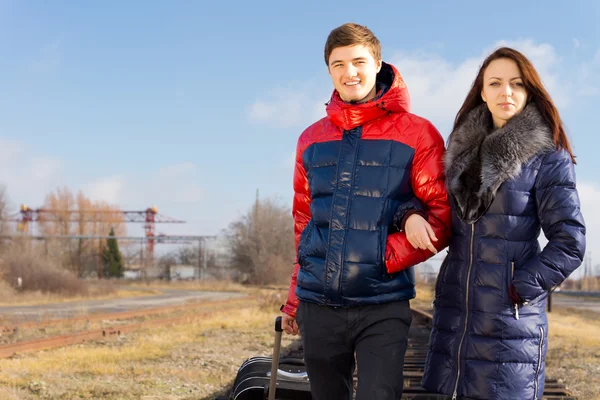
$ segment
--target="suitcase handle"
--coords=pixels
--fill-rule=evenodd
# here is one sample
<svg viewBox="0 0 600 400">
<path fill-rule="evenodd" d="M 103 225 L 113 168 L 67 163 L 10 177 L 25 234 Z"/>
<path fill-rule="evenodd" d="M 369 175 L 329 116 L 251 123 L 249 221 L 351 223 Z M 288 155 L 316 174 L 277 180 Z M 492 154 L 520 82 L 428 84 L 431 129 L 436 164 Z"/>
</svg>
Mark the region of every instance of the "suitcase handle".
<svg viewBox="0 0 600 400">
<path fill-rule="evenodd" d="M 308 382 L 309 380 L 307 372 L 289 372 L 279 369 L 277 371 L 277 378 L 284 380 L 295 382 Z M 269 373 L 269 376 L 271 376 L 271 373 Z"/>
<path fill-rule="evenodd" d="M 294 357 L 280 357 L 279 361 L 279 365 L 284 364 L 295 366 L 299 366 L 301 367 L 305 366 L 305 362 L 302 358 Z"/>
<path fill-rule="evenodd" d="M 275 341 L 273 351 L 272 363 L 270 377 L 268 396 L 268 400 L 275 400 L 276 385 L 277 381 L 280 352 L 282 333 L 282 317 L 278 316 L 275 321 L 275 327 L 274 325 L 275 335 Z"/>
</svg>

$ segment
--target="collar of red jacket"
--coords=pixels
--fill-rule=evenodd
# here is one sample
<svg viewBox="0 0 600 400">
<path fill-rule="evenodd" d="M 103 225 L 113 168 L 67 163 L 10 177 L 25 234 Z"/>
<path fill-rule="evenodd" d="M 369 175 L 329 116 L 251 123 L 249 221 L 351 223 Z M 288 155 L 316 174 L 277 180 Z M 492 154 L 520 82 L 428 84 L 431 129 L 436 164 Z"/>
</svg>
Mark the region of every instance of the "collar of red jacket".
<svg viewBox="0 0 600 400">
<path fill-rule="evenodd" d="M 334 90 L 326 109 L 329 119 L 336 125 L 345 130 L 351 129 L 381 117 L 392 113 L 409 112 L 410 108 L 410 100 L 408 91 L 403 79 L 399 72 L 393 65 L 383 62 L 381 70 L 377 75 L 377 82 L 388 88 L 382 95 L 366 103 L 355 104 L 344 102 L 340 97 L 338 92 Z"/>
</svg>

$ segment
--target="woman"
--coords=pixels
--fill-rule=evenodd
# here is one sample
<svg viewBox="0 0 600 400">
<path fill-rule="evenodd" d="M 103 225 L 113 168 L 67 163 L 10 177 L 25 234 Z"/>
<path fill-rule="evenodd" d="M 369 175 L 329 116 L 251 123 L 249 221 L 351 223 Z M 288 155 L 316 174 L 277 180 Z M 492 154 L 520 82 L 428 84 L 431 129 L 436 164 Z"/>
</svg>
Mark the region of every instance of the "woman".
<svg viewBox="0 0 600 400">
<path fill-rule="evenodd" d="M 585 250 L 585 227 L 575 182 L 574 157 L 557 110 L 530 61 L 519 52 L 509 48 L 500 48 L 485 60 L 464 103 L 457 115 L 445 158 L 446 181 L 453 212 L 451 244 L 439 273 L 434 304 L 434 318 L 423 383 L 426 389 L 459 398 L 521 400 L 542 398 L 544 384 L 548 329 L 545 307 L 547 294 L 561 283 L 581 264 Z M 549 241 L 541 252 L 538 242 L 541 228 Z"/>
</svg>

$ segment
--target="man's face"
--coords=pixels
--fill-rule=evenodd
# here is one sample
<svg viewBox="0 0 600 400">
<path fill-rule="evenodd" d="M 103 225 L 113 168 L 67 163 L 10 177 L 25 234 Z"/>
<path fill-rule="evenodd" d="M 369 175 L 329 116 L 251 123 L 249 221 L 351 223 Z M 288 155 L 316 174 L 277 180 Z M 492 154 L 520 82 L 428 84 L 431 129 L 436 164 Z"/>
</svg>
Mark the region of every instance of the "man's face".
<svg viewBox="0 0 600 400">
<path fill-rule="evenodd" d="M 365 102 L 374 98 L 376 94 L 376 75 L 380 71 L 382 64 L 382 60 L 375 60 L 368 48 L 363 45 L 354 45 L 334 48 L 329 57 L 328 71 L 331 77 L 334 86 L 340 95 L 341 99 L 346 102 Z"/>
</svg>

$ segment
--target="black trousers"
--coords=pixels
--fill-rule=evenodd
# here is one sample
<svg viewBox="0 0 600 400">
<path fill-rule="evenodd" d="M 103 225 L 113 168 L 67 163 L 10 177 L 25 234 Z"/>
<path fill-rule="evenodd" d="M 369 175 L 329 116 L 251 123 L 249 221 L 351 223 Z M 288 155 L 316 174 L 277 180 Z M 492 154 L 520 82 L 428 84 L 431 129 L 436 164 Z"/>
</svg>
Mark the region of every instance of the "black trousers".
<svg viewBox="0 0 600 400">
<path fill-rule="evenodd" d="M 357 366 L 358 385 L 356 392 L 356 400 L 401 400 L 403 388 L 403 370 L 408 334 L 412 318 L 409 300 L 392 303 L 345 308 L 324 306 L 305 302 L 300 302 L 297 312 L 297 320 L 300 330 L 307 370 L 311 387 L 311 393 L 314 400 L 351 400 L 353 396 L 353 372 Z"/>
</svg>

